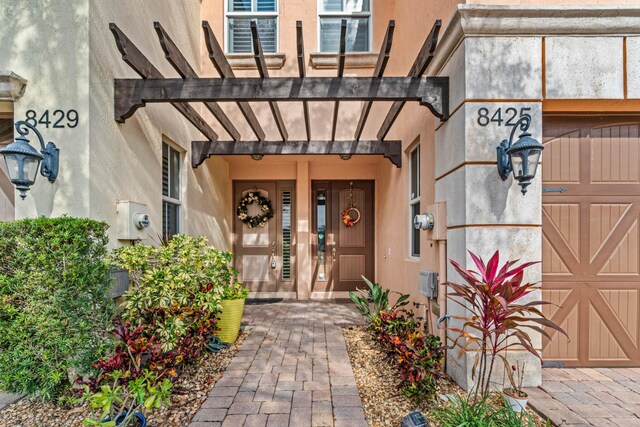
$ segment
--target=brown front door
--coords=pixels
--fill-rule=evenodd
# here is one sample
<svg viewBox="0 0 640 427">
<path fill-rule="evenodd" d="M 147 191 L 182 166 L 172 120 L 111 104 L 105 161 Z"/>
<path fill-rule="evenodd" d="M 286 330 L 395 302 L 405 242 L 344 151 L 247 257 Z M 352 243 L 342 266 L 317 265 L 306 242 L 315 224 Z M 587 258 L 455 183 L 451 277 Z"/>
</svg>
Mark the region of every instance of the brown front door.
<svg viewBox="0 0 640 427">
<path fill-rule="evenodd" d="M 543 179 L 543 298 L 557 305 L 545 307 L 546 314 L 568 332 L 569 339 L 554 333 L 552 340 L 543 340 L 543 358 L 547 361 L 561 361 L 570 366 L 640 366 L 640 243 L 638 222 L 640 218 L 640 155 L 639 116 L 633 117 L 545 118 L 544 126 Z"/>
<path fill-rule="evenodd" d="M 313 185 L 313 230 L 314 242 L 313 255 L 314 259 L 313 292 L 348 291 L 363 286 L 362 275 L 374 281 L 375 264 L 374 257 L 374 181 L 315 181 Z M 351 207 L 355 208 L 351 212 L 352 219 L 357 219 L 358 213 L 360 217 L 359 221 L 349 228 L 343 222 L 342 211 Z"/>
<path fill-rule="evenodd" d="M 234 248 L 235 258 L 234 263 L 239 272 L 240 280 L 253 292 L 295 292 L 295 230 L 294 191 L 295 183 L 287 181 L 235 181 L 234 186 Z M 239 219 L 236 210 L 241 199 L 249 192 L 258 192 L 264 197 L 270 200 L 274 215 L 265 225 L 251 228 Z M 248 212 L 250 216 L 260 215 L 260 207 L 255 203 L 248 206 Z"/>
</svg>

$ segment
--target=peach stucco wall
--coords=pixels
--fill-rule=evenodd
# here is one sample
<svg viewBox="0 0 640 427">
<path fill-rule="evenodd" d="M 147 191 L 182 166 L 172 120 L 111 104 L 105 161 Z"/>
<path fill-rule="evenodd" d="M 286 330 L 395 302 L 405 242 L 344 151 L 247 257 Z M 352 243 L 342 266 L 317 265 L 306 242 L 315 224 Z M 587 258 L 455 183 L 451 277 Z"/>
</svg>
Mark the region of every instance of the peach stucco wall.
<svg viewBox="0 0 640 427">
<path fill-rule="evenodd" d="M 399 291 L 413 294 L 419 301 L 417 275 L 421 269 L 438 269 L 437 244 L 427 240 L 427 233 L 422 233 L 422 257 L 412 259 L 409 255 L 410 221 L 408 199 L 408 177 L 406 151 L 403 159 L 405 167 L 399 169 L 381 157 L 357 157 L 345 162 L 334 156 L 311 157 L 299 156 L 266 157 L 258 163 L 246 157 L 228 157 L 230 179 L 298 179 L 303 177 L 307 181 L 298 183 L 298 202 L 305 201 L 310 206 L 311 181 L 323 179 L 373 179 L 376 183 L 376 279 L 385 285 Z M 393 48 L 386 76 L 402 76 L 407 74 L 435 20 L 442 19 L 444 28 L 458 1 L 426 2 L 422 0 L 373 0 L 373 51 L 378 50 L 384 37 L 389 20 L 394 19 L 396 24 Z M 296 58 L 295 22 L 300 19 L 303 23 L 308 76 L 334 76 L 337 70 L 315 70 L 309 64 L 309 54 L 317 51 L 317 4 L 315 0 L 280 0 L 279 52 L 286 54 L 284 68 L 270 71 L 271 76 L 296 76 L 298 72 Z M 407 104 L 387 139 L 401 139 L 405 151 L 418 139 L 421 145 L 421 202 L 423 207 L 434 203 L 434 132 L 436 121 L 427 109 L 416 104 Z M 321 103 L 310 103 L 312 139 L 330 139 L 333 102 Z M 341 103 L 336 140 L 352 140 L 362 104 L 358 102 Z M 305 133 L 301 103 L 281 103 L 279 105 L 291 139 L 305 139 Z M 224 46 L 224 1 L 202 1 L 202 19 L 209 21 L 220 43 Z M 363 139 L 374 139 L 389 107 L 389 103 L 375 103 L 373 107 L 363 134 Z M 279 136 L 269 109 L 267 105 L 253 104 L 254 110 L 269 140 L 278 140 Z M 244 138 L 255 139 L 254 135 L 235 105 L 227 104 L 223 106 L 238 127 Z M 299 248 L 301 273 L 299 277 L 299 297 L 307 295 L 303 289 L 310 285 L 310 274 L 306 276 L 304 260 L 305 248 Z M 202 45 L 202 75 L 218 75 L 206 54 L 206 47 Z M 345 70 L 345 75 L 370 76 L 372 68 Z M 311 223 L 303 214 L 309 210 L 298 208 L 299 227 Z M 256 70 L 236 70 L 236 76 L 257 76 Z M 307 243 L 309 235 L 298 235 L 299 244 Z M 222 128 L 216 127 L 223 139 L 228 137 Z"/>
</svg>

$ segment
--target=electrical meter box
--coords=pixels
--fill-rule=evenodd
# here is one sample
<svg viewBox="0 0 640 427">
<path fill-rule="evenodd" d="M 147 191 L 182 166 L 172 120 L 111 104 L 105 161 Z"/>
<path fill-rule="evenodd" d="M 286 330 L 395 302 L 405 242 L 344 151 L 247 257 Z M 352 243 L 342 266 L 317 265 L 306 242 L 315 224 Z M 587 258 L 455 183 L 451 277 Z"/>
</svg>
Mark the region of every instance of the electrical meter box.
<svg viewBox="0 0 640 427">
<path fill-rule="evenodd" d="M 419 281 L 420 293 L 428 298 L 437 298 L 438 290 L 438 273 L 434 271 L 428 270 L 420 270 Z"/>
<path fill-rule="evenodd" d="M 146 238 L 148 233 L 146 229 L 150 226 L 150 221 L 146 205 L 144 204 L 128 201 L 118 201 L 116 205 L 117 215 L 117 240 L 142 240 Z"/>
</svg>

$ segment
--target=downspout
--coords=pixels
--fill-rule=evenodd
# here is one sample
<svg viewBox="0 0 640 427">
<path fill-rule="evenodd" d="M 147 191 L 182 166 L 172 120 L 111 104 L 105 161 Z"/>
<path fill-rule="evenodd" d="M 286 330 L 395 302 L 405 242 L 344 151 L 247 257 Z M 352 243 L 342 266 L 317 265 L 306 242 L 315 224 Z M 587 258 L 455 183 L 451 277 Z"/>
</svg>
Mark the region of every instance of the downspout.
<svg viewBox="0 0 640 427">
<path fill-rule="evenodd" d="M 438 302 L 440 316 L 444 316 L 447 312 L 447 263 L 446 240 L 438 240 L 439 273 L 439 285 L 437 302 Z M 440 341 L 445 347 L 445 357 L 443 363 L 443 369 L 445 373 L 446 371 L 447 331 L 446 332 L 447 323 L 446 317 L 439 326 L 440 327 L 439 332 Z"/>
</svg>

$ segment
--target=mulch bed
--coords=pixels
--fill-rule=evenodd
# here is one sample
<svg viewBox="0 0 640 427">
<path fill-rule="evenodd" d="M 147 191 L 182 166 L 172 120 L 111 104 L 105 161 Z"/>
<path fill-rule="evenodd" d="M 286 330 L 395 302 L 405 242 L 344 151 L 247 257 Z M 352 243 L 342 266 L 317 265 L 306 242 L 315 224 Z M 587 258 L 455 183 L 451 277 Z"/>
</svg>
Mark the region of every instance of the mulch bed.
<svg viewBox="0 0 640 427">
<path fill-rule="evenodd" d="M 363 404 L 366 419 L 369 425 L 374 427 L 391 426 L 396 427 L 400 425 L 403 417 L 414 411 L 421 411 L 433 427 L 440 426 L 429 416 L 430 408 L 444 404 L 440 399 L 436 398 L 432 401 L 428 401 L 417 404 L 403 394 L 398 385 L 398 372 L 394 366 L 384 361 L 385 353 L 377 347 L 368 331 L 363 326 L 352 326 L 343 328 L 343 333 L 360 396 Z M 464 390 L 448 378 L 440 381 L 437 387 L 437 395 L 454 394 L 464 394 Z M 545 426 L 545 422 L 537 415 L 530 412 L 537 426 Z M 497 394 L 492 400 L 497 404 L 501 403 L 500 399 Z"/>
<path fill-rule="evenodd" d="M 209 392 L 220 378 L 247 335 L 248 331 L 241 331 L 238 339 L 231 348 L 216 354 L 212 353 L 207 353 L 198 365 L 188 366 L 177 379 L 173 386 L 170 405 L 162 408 L 147 417 L 149 427 L 184 427 L 188 425 L 198 409 L 206 399 Z M 28 397 L 14 404 L 8 406 L 0 412 L 0 427 L 77 427 L 82 426 L 82 420 L 91 415 L 92 409 L 85 405 L 68 408 L 62 408 L 51 402 L 45 402 L 33 397 Z"/>
</svg>

